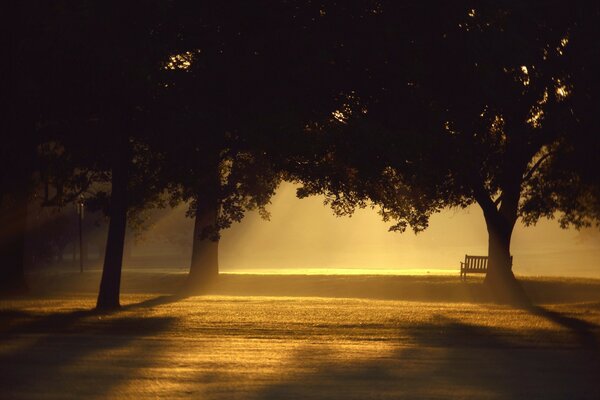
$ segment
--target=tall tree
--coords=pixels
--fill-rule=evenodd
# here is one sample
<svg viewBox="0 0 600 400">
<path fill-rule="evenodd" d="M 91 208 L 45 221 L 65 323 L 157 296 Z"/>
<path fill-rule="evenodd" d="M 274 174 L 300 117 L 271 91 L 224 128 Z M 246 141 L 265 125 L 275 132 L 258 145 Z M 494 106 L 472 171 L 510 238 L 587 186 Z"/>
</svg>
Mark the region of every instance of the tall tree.
<svg viewBox="0 0 600 400">
<path fill-rule="evenodd" d="M 120 278 L 127 216 L 148 201 L 156 200 L 161 190 L 156 184 L 157 171 L 152 166 L 153 155 L 146 144 L 150 136 L 157 134 L 149 113 L 150 105 L 155 98 L 157 83 L 155 76 L 160 70 L 161 63 L 171 52 L 167 50 L 174 39 L 173 33 L 160 30 L 160 19 L 169 8 L 169 4 L 157 2 L 119 4 L 88 2 L 61 2 L 51 7 L 54 18 L 47 21 L 51 56 L 44 62 L 48 92 L 44 94 L 44 131 L 55 149 L 60 149 L 60 158 L 69 168 L 54 176 L 54 181 L 61 181 L 61 188 L 75 193 L 84 191 L 95 183 L 101 187 L 89 201 L 103 207 L 110 218 L 105 259 L 97 306 L 101 308 L 115 308 L 119 306 Z"/>
<path fill-rule="evenodd" d="M 449 4 L 430 9 L 417 5 L 398 8 L 382 2 L 380 12 L 364 15 L 359 24 L 346 32 L 351 42 L 359 35 L 369 44 L 350 49 L 337 60 L 352 88 L 341 95 L 339 104 L 328 120 L 319 122 L 321 155 L 296 171 L 306 184 L 300 195 L 325 194 L 336 212 L 344 215 L 369 204 L 379 207 L 384 220 L 396 220 L 393 230 L 404 231 L 409 225 L 417 232 L 427 227 L 430 215 L 445 208 L 477 203 L 483 210 L 489 236 L 489 266 L 485 281 L 499 300 L 527 301 L 511 269 L 510 242 L 514 226 L 520 216 L 526 223 L 534 223 L 541 217 L 562 213 L 562 224 L 586 225 L 598 220 L 596 192 L 573 178 L 592 166 L 585 163 L 576 170 L 570 162 L 563 163 L 569 173 L 553 168 L 565 154 L 589 153 L 582 144 L 588 134 L 574 123 L 574 101 L 578 90 L 587 91 L 586 83 L 577 88 L 570 50 L 572 46 L 585 46 L 578 53 L 593 52 L 592 39 L 575 34 L 576 30 L 589 30 L 590 21 L 584 22 L 576 8 L 566 8 L 557 3 L 522 3 L 513 6 Z M 560 201 L 546 198 L 553 192 Z M 591 72 L 580 71 L 580 80 Z"/>
<path fill-rule="evenodd" d="M 157 112 L 163 115 L 163 130 L 171 133 L 160 138 L 155 148 L 163 153 L 170 176 L 172 200 L 190 202 L 189 214 L 195 218 L 193 251 L 190 269 L 189 287 L 197 288 L 214 279 L 218 273 L 218 238 L 221 230 L 242 219 L 246 210 L 258 209 L 264 217 L 268 215 L 265 209 L 281 178 L 274 164 L 277 151 L 273 144 L 281 141 L 287 129 L 303 123 L 302 115 L 308 106 L 317 106 L 306 84 L 312 72 L 307 64 L 298 62 L 298 55 L 305 51 L 308 43 L 315 44 L 316 40 L 305 23 L 315 17 L 293 2 L 273 4 L 267 12 L 246 1 L 220 4 L 197 4 L 179 9 L 181 34 L 178 52 L 174 52 L 165 64 L 166 74 L 161 97 L 164 101 Z"/>
</svg>

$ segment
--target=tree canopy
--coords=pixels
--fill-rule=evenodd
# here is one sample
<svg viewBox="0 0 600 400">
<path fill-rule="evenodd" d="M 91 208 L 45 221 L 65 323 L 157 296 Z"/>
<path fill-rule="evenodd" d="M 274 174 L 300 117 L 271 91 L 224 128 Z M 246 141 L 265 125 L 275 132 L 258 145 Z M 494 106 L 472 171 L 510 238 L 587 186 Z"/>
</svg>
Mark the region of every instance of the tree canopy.
<svg viewBox="0 0 600 400">
<path fill-rule="evenodd" d="M 488 226 L 490 263 L 486 280 L 495 286 L 515 286 L 511 270 L 510 237 L 517 218 L 531 225 L 542 217 L 554 218 L 557 214 L 561 225 L 587 226 L 598 221 L 598 202 L 594 155 L 598 140 L 589 120 L 579 114 L 594 95 L 588 92 L 591 85 L 580 80 L 594 79 L 587 63 L 594 52 L 591 15 L 598 12 L 596 7 L 586 11 L 553 3 L 527 3 L 512 6 L 480 5 L 475 8 L 453 4 L 438 7 L 433 11 L 418 7 L 384 7 L 383 16 L 371 14 L 361 20 L 364 31 L 386 34 L 388 40 L 375 42 L 382 46 L 365 59 L 355 55 L 341 60 L 348 68 L 352 90 L 345 92 L 329 120 L 317 122 L 322 135 L 317 140 L 320 157 L 309 154 L 304 165 L 292 168 L 305 184 L 299 195 L 324 194 L 337 214 L 351 214 L 356 207 L 377 206 L 384 220 L 395 221 L 392 230 L 403 231 L 409 226 L 417 232 L 427 228 L 430 215 L 448 207 L 463 207 L 476 202 L 482 209 Z"/>
</svg>

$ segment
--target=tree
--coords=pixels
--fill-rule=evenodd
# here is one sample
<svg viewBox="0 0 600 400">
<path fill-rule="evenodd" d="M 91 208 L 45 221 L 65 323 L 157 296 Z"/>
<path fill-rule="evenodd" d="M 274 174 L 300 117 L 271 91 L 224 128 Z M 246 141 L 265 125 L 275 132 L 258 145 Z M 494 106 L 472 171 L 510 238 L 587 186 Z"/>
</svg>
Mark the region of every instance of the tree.
<svg viewBox="0 0 600 400">
<path fill-rule="evenodd" d="M 190 204 L 189 215 L 195 218 L 192 258 L 188 283 L 191 289 L 201 288 L 218 276 L 218 240 L 220 231 L 241 220 L 247 210 L 258 209 L 264 217 L 269 216 L 265 208 L 282 177 L 274 163 L 278 149 L 272 144 L 281 142 L 286 130 L 304 123 L 303 114 L 307 107 L 317 103 L 307 89 L 313 85 L 305 85 L 311 74 L 307 64 L 299 63 L 297 59 L 309 42 L 314 44 L 316 38 L 305 32 L 309 14 L 303 15 L 297 4 L 274 4 L 267 12 L 246 1 L 222 4 L 196 4 L 178 9 L 180 36 L 179 49 L 171 55 L 165 66 L 162 100 L 155 113 L 163 115 L 163 130 L 170 132 L 168 136 L 159 137 L 153 148 L 163 153 L 173 202 L 186 202 Z"/>
<path fill-rule="evenodd" d="M 158 173 L 152 168 L 153 156 L 146 143 L 151 136 L 158 133 L 152 129 L 153 121 L 149 113 L 156 89 L 157 82 L 155 78 L 163 59 L 167 57 L 171 34 L 160 30 L 160 18 L 166 7 L 157 2 L 150 2 L 142 6 L 134 4 L 121 5 L 117 8 L 102 4 L 89 3 L 90 11 L 81 40 L 90 52 L 84 54 L 83 60 L 90 70 L 92 76 L 84 76 L 85 86 L 93 95 L 89 105 L 92 116 L 96 116 L 101 132 L 95 148 L 98 156 L 92 158 L 96 163 L 90 165 L 88 160 L 83 160 L 86 167 L 93 170 L 108 171 L 110 179 L 110 194 L 107 212 L 110 217 L 105 257 L 97 304 L 97 308 L 119 308 L 120 279 L 127 220 L 128 215 L 149 202 L 157 199 L 161 192 L 157 179 Z M 83 147 L 92 150 L 90 139 L 75 141 L 75 151 Z M 110 21 L 111 29 L 106 31 L 106 21 Z"/>
<path fill-rule="evenodd" d="M 170 188 L 173 200 L 191 200 L 191 212 L 198 216 L 193 265 L 201 278 L 206 265 L 215 274 L 217 246 L 207 239 L 217 239 L 219 230 L 242 218 L 246 209 L 265 206 L 280 176 L 271 168 L 268 155 L 256 150 L 256 143 L 266 140 L 261 133 L 263 116 L 290 110 L 290 103 L 281 102 L 290 69 L 280 69 L 277 61 L 286 42 L 279 37 L 275 42 L 259 23 L 247 25 L 241 38 L 238 27 L 251 13 L 258 18 L 263 13 L 243 2 L 223 6 L 152 2 L 140 7 L 133 3 L 114 8 L 109 4 L 65 2 L 53 9 L 48 27 L 48 52 L 53 63 L 44 77 L 48 90 L 43 96 L 44 131 L 51 148 L 45 156 L 59 160 L 68 167 L 46 174 L 57 186 L 57 204 L 65 201 L 65 193 L 76 194 L 87 192 L 87 202 L 93 208 L 102 208 L 110 217 L 106 254 L 98 302 L 98 308 L 114 308 L 119 306 L 119 287 L 126 221 L 135 209 L 157 199 L 163 188 Z M 281 12 L 265 19 L 275 27 L 284 25 Z M 282 77 L 265 86 L 260 74 Z M 191 67 L 194 73 L 178 75 L 180 65 Z M 197 49 L 207 56 L 191 63 Z M 286 57 L 287 66 L 293 65 L 293 57 Z M 240 62 L 248 67 L 239 75 Z M 264 49 L 265 57 L 256 57 Z"/>
<path fill-rule="evenodd" d="M 104 209 L 110 218 L 104 265 L 97 308 L 119 308 L 120 279 L 127 218 L 139 208 L 157 200 L 161 190 L 156 179 L 160 175 L 153 167 L 154 158 L 147 145 L 148 138 L 156 134 L 149 112 L 157 86 L 154 74 L 159 72 L 161 63 L 169 55 L 168 47 L 172 40 L 171 33 L 160 30 L 160 18 L 170 5 L 157 2 L 119 4 L 118 9 L 114 4 L 90 2 L 65 2 L 44 9 L 42 13 L 48 20 L 43 25 L 47 30 L 45 40 L 49 55 L 39 66 L 47 72 L 41 80 L 46 90 L 40 97 L 42 121 L 39 131 L 45 134 L 43 143 L 50 143 L 53 150 L 48 153 L 66 166 L 51 176 L 57 187 L 57 205 L 65 201 L 64 193 L 78 194 L 88 191 L 88 205 Z"/>
<path fill-rule="evenodd" d="M 511 271 L 510 241 L 513 228 L 519 217 L 530 224 L 560 212 L 562 224 L 586 225 L 598 221 L 597 183 L 584 184 L 583 178 L 593 166 L 581 154 L 591 154 L 584 144 L 589 133 L 573 117 L 578 90 L 587 92 L 591 71 L 573 70 L 572 46 L 581 54 L 593 53 L 592 39 L 575 33 L 590 30 L 590 18 L 583 21 L 574 8 L 566 8 L 556 3 L 527 3 L 499 7 L 484 3 L 474 8 L 454 3 L 429 9 L 418 6 L 397 8 L 386 2 L 379 13 L 364 16 L 361 28 L 354 27 L 350 33 L 364 31 L 381 39 L 368 41 L 370 48 L 352 48 L 338 60 L 352 89 L 345 92 L 328 120 L 318 122 L 320 155 L 293 172 L 306 183 L 299 195 L 324 194 L 337 214 L 350 214 L 357 207 L 378 206 L 384 220 L 395 220 L 392 230 L 404 231 L 409 225 L 417 232 L 427 227 L 430 215 L 444 208 L 477 203 L 483 210 L 489 236 L 489 265 L 485 281 L 498 299 L 521 302 L 527 300 Z M 575 168 L 574 158 L 587 161 Z M 582 108 L 581 121 L 590 117 Z"/>
</svg>

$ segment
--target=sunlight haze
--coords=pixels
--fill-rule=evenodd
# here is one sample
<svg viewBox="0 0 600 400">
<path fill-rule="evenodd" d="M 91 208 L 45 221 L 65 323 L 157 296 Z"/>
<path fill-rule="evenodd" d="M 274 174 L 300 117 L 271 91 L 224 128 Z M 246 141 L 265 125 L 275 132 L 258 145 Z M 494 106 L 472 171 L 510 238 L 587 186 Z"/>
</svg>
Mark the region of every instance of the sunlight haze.
<svg viewBox="0 0 600 400">
<path fill-rule="evenodd" d="M 263 221 L 256 212 L 249 213 L 243 222 L 222 233 L 219 256 L 223 272 L 330 273 L 350 273 L 357 269 L 364 273 L 456 273 L 465 254 L 487 255 L 487 233 L 482 213 L 476 204 L 465 210 L 459 209 L 448 210 L 433 216 L 428 229 L 416 235 L 408 230 L 402 234 L 388 231 L 389 224 L 383 222 L 373 209 L 358 210 L 351 218 L 334 216 L 328 207 L 323 206 L 321 198 L 313 197 L 300 200 L 295 197 L 295 187 L 287 182 L 280 187 L 269 208 L 271 221 Z M 581 231 L 560 229 L 556 221 L 541 220 L 535 227 L 516 226 L 511 247 L 514 258 L 514 270 L 517 274 L 532 275 L 565 275 L 599 277 L 596 260 L 600 257 L 600 233 L 592 228 Z"/>
</svg>

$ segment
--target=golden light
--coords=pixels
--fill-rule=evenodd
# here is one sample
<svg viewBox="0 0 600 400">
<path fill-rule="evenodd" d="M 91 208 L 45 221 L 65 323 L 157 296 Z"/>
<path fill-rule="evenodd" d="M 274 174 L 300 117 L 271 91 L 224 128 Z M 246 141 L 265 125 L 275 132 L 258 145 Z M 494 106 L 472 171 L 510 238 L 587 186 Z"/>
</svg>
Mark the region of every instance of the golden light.
<svg viewBox="0 0 600 400">
<path fill-rule="evenodd" d="M 366 115 L 368 111 L 367 107 L 363 104 L 361 102 L 360 98 L 355 91 L 352 91 L 347 94 L 341 94 L 344 98 L 344 102 L 342 103 L 340 108 L 332 112 L 331 114 L 334 120 L 343 124 L 347 123 L 349 118 L 353 115 L 360 114 Z"/>
<path fill-rule="evenodd" d="M 537 128 L 541 127 L 541 123 L 544 116 L 544 112 L 542 106 L 547 103 L 548 99 L 548 90 L 546 89 L 543 94 L 541 99 L 539 99 L 536 103 L 531 109 L 530 113 L 530 117 L 527 119 L 527 123 L 534 128 Z"/>
<path fill-rule="evenodd" d="M 534 128 L 539 128 L 541 127 L 541 123 L 544 116 L 544 110 L 538 107 L 534 107 L 532 110 L 532 114 L 531 114 L 530 118 L 527 119 L 527 123 Z"/>
<path fill-rule="evenodd" d="M 558 101 L 564 100 L 565 98 L 569 96 L 570 92 L 568 86 L 565 84 L 559 79 L 557 79 L 556 82 L 555 94 L 556 94 Z"/>
<path fill-rule="evenodd" d="M 502 116 L 498 115 L 497 114 L 492 122 L 491 129 L 495 132 L 503 131 L 504 125 L 504 120 Z"/>
<path fill-rule="evenodd" d="M 335 111 L 330 114 L 332 115 L 334 119 L 341 123 L 345 124 L 347 121 L 347 117 L 342 111 L 338 110 Z"/>
<path fill-rule="evenodd" d="M 566 47 L 569 42 L 569 41 L 568 37 L 565 37 L 561 39 L 560 44 L 562 48 Z"/>
<path fill-rule="evenodd" d="M 569 42 L 567 35 L 560 40 L 560 44 L 559 45 L 556 49 L 557 53 L 562 56 L 563 55 L 563 51 Z"/>
<path fill-rule="evenodd" d="M 556 93 L 559 98 L 565 98 L 567 97 L 569 93 L 567 87 L 564 85 L 561 86 L 556 88 Z"/>
<path fill-rule="evenodd" d="M 285 182 L 279 189 L 270 206 L 271 220 L 267 222 L 261 219 L 257 212 L 250 212 L 242 222 L 223 232 L 219 253 L 221 271 L 227 273 L 330 274 L 397 274 L 426 275 L 457 274 L 458 262 L 466 254 L 486 254 L 488 246 L 484 218 L 480 208 L 474 205 L 466 209 L 450 209 L 434 215 L 427 230 L 416 235 L 409 230 L 402 234 L 387 231 L 390 224 L 382 222 L 376 210 L 361 209 L 351 218 L 334 216 L 331 210 L 323 205 L 323 197 L 311 197 L 300 200 L 295 197 L 296 186 Z M 584 233 L 594 236 L 584 237 L 577 230 L 562 230 L 555 221 L 542 220 L 534 228 L 518 224 L 515 229 L 512 248 L 516 261 L 516 273 L 559 275 L 564 273 L 564 264 L 575 258 L 578 263 L 568 273 L 585 275 L 600 276 L 596 260 L 600 253 L 600 244 L 598 230 L 588 229 Z"/>
<path fill-rule="evenodd" d="M 522 80 L 523 85 L 525 86 L 529 85 L 530 81 L 529 77 L 528 68 L 524 65 L 520 67 L 520 69 L 523 75 Z"/>
<path fill-rule="evenodd" d="M 186 52 L 169 56 L 168 61 L 164 65 L 164 69 L 171 70 L 188 70 L 191 66 L 194 60 L 197 53 L 200 53 L 200 49 L 195 52 L 187 51 Z"/>
<path fill-rule="evenodd" d="M 452 123 L 449 121 L 445 121 L 444 124 L 444 128 L 445 132 L 451 135 L 456 135 L 458 132 L 454 129 L 453 128 Z M 485 115 L 482 112 L 481 116 Z"/>
</svg>

